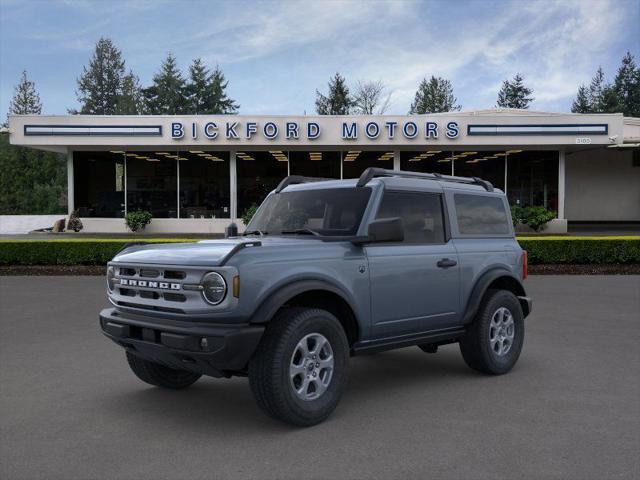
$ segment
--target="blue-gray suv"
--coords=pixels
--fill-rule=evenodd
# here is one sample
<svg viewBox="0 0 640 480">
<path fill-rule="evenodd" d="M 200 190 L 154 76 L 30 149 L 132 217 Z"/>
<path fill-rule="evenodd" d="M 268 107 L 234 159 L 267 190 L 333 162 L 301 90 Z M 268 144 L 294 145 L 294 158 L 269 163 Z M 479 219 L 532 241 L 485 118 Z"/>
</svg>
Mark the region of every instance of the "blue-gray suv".
<svg viewBox="0 0 640 480">
<path fill-rule="evenodd" d="M 487 374 L 504 374 L 512 368 L 520 355 L 524 338 L 524 319 L 533 308 L 522 283 L 527 274 L 526 254 L 517 243 L 505 194 L 481 179 L 368 168 L 358 180 L 333 180 L 288 176 L 268 195 L 241 236 L 190 243 L 130 246 L 117 254 L 107 268 L 108 297 L 113 306 L 99 313 L 103 333 L 125 349 L 130 368 L 143 381 L 156 386 L 175 389 L 188 387 L 204 375 L 215 377 L 248 376 L 252 392 L 263 411 L 273 417 L 302 427 L 319 423 L 333 412 L 345 387 L 350 357 L 414 345 L 431 354 L 441 345 L 458 343 L 464 360 L 471 368 Z"/>
</svg>

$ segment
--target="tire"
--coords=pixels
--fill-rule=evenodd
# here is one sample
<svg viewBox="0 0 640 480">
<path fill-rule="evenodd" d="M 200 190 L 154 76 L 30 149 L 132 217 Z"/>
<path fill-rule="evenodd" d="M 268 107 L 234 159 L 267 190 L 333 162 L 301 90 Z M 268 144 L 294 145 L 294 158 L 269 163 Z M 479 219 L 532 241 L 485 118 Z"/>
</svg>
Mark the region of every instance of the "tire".
<svg viewBox="0 0 640 480">
<path fill-rule="evenodd" d="M 279 312 L 270 322 L 260 343 L 249 364 L 249 380 L 251 389 L 258 405 L 269 417 L 298 426 L 310 426 L 320 423 L 328 417 L 336 407 L 345 387 L 348 373 L 349 345 L 343 328 L 335 316 L 324 310 L 312 308 L 288 308 Z M 322 340 L 328 341 L 328 349 Z M 307 355 L 303 346 L 306 345 Z"/>
<path fill-rule="evenodd" d="M 173 369 L 141 358 L 130 353 L 126 352 L 127 361 L 134 374 L 142 381 L 155 386 L 171 389 L 180 389 L 188 387 L 197 381 L 202 375 L 186 371 Z"/>
<path fill-rule="evenodd" d="M 475 318 L 459 343 L 461 352 L 465 362 L 470 368 L 487 374 L 498 375 L 506 373 L 512 369 L 519 357 L 522 349 L 524 338 L 524 318 L 521 306 L 517 298 L 512 292 L 505 290 L 489 290 L 485 295 Z M 509 314 L 512 321 L 513 331 L 509 327 Z"/>
</svg>

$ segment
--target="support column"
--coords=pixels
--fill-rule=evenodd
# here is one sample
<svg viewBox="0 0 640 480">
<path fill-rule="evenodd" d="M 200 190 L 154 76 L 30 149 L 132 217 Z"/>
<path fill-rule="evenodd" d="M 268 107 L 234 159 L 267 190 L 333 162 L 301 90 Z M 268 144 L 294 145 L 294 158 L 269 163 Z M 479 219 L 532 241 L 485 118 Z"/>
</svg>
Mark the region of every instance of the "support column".
<svg viewBox="0 0 640 480">
<path fill-rule="evenodd" d="M 561 149 L 559 152 L 559 157 L 558 184 L 558 220 L 565 220 L 565 149 Z"/>
<path fill-rule="evenodd" d="M 232 222 L 236 222 L 238 217 L 237 206 L 237 172 L 236 153 L 235 149 L 230 152 L 230 217 Z"/>
<path fill-rule="evenodd" d="M 67 149 L 67 178 L 68 214 L 70 215 L 75 209 L 74 176 L 73 151 L 71 149 Z"/>
<path fill-rule="evenodd" d="M 398 150 L 394 150 L 393 165 L 393 169 L 396 170 L 401 170 L 401 164 L 400 155 L 400 151 Z"/>
</svg>

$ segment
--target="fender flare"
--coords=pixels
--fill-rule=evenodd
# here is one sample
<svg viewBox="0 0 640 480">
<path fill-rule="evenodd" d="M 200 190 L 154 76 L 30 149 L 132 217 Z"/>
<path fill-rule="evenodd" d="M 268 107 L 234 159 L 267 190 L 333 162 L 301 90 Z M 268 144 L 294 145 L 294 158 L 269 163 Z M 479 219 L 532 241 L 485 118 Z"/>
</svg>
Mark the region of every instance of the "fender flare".
<svg viewBox="0 0 640 480">
<path fill-rule="evenodd" d="M 521 298 L 526 296 L 525 290 L 520 279 L 508 270 L 503 268 L 494 268 L 483 273 L 475 284 L 466 306 L 463 319 L 463 324 L 467 324 L 471 322 L 475 316 L 479 308 L 483 298 L 491 283 L 500 278 L 507 277 L 517 285 L 515 293 L 523 308 L 525 318 L 529 313 L 525 307 Z"/>
<path fill-rule="evenodd" d="M 249 319 L 249 324 L 262 324 L 268 322 L 283 305 L 289 300 L 302 293 L 313 290 L 323 290 L 328 291 L 337 295 L 349 306 L 353 313 L 357 323 L 359 323 L 353 303 L 345 294 L 343 290 L 328 281 L 315 279 L 295 280 L 276 289 L 266 297 L 254 311 Z"/>
</svg>

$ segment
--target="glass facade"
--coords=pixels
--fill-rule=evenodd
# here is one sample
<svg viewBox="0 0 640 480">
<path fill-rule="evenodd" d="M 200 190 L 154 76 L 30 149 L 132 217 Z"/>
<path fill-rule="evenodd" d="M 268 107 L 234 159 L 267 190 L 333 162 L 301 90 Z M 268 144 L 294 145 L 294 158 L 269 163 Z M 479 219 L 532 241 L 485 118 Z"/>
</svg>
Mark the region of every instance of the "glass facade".
<svg viewBox="0 0 640 480">
<path fill-rule="evenodd" d="M 191 151 L 179 153 L 178 163 L 179 175 L 180 218 L 230 218 L 230 168 L 228 152 L 216 152 Z"/>
<path fill-rule="evenodd" d="M 343 153 L 343 178 L 358 178 L 368 167 L 375 167 L 389 169 L 393 169 L 393 160 L 394 154 L 392 150 L 386 151 L 366 151 L 352 150 Z"/>
<path fill-rule="evenodd" d="M 281 151 L 259 151 L 255 152 L 237 152 L 236 158 L 238 201 L 237 211 L 239 218 L 249 208 L 253 205 L 259 205 L 270 191 L 274 189 L 282 179 L 288 175 L 289 165 L 287 154 Z"/>
<path fill-rule="evenodd" d="M 196 219 L 230 218 L 232 209 L 230 153 L 198 150 L 153 152 L 149 151 L 114 151 L 107 152 L 74 151 L 74 179 L 75 207 L 82 217 L 101 217 L 122 218 L 127 211 L 147 210 L 156 218 L 173 218 Z M 442 150 L 426 147 L 422 150 L 400 151 L 400 168 L 407 171 L 432 172 L 446 175 L 475 176 L 488 180 L 498 188 L 505 190 L 511 204 L 523 206 L 542 206 L 555 211 L 558 207 L 558 173 L 559 155 L 557 151 L 521 150 Z M 288 174 L 327 178 L 358 178 L 367 167 L 394 168 L 394 150 L 354 150 L 310 151 L 236 151 L 237 216 L 241 217 L 250 206 L 260 204 L 271 190 Z"/>
<path fill-rule="evenodd" d="M 508 154 L 507 165 L 507 196 L 511 205 L 530 206 L 543 206 L 550 210 L 558 211 L 558 177 L 559 155 L 557 151 L 513 151 Z"/>
<path fill-rule="evenodd" d="M 341 174 L 341 152 L 337 151 L 317 151 L 313 152 L 289 151 L 290 171 L 290 175 L 299 175 L 311 177 L 332 178 L 339 179 Z"/>
<path fill-rule="evenodd" d="M 75 207 L 79 212 L 80 217 L 94 217 L 111 218 L 124 217 L 125 209 L 125 163 L 123 153 L 99 152 L 74 152 L 74 179 Z"/>
<path fill-rule="evenodd" d="M 156 218 L 177 218 L 177 160 L 163 155 L 158 155 L 154 152 L 126 152 L 127 190 L 127 211 L 148 211 Z"/>
</svg>

